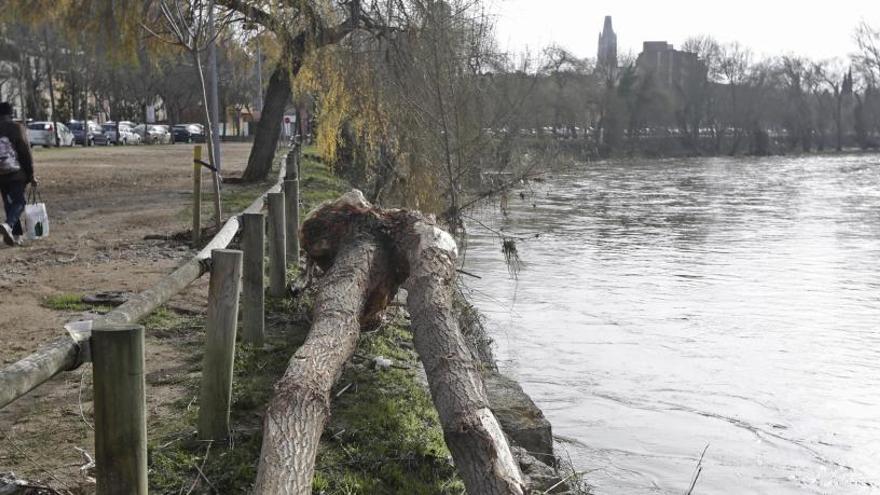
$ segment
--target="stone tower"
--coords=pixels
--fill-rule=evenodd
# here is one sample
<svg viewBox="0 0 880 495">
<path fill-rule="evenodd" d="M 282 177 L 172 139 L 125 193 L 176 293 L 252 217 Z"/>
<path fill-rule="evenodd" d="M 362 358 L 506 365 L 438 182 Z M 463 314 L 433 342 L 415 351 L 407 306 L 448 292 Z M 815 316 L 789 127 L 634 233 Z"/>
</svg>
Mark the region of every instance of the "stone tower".
<svg viewBox="0 0 880 495">
<path fill-rule="evenodd" d="M 612 25 L 612 20 L 611 16 L 605 16 L 603 30 L 599 36 L 597 56 L 597 68 L 603 68 L 611 72 L 615 71 L 617 67 L 617 36 L 614 31 Z"/>
</svg>

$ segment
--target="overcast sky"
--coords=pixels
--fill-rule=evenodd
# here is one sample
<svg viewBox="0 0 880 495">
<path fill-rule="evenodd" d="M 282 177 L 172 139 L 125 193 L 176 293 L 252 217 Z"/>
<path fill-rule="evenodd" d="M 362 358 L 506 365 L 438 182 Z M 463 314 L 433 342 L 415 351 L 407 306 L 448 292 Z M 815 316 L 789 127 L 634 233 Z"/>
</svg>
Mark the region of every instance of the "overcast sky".
<svg viewBox="0 0 880 495">
<path fill-rule="evenodd" d="M 641 51 L 641 43 L 646 40 L 667 41 L 678 47 L 687 37 L 697 34 L 710 34 L 721 42 L 737 40 L 760 54 L 775 55 L 794 53 L 818 59 L 838 56 L 843 57 L 854 51 L 853 32 L 861 18 L 880 28 L 880 0 L 837 0 L 820 2 L 789 0 L 701 0 L 636 1 L 632 0 L 491 0 L 496 16 L 496 34 L 502 49 L 520 52 L 528 47 L 533 53 L 550 44 L 557 44 L 581 57 L 595 57 L 598 37 L 605 15 L 611 15 L 618 38 L 618 53 L 631 50 L 634 55 Z"/>
</svg>

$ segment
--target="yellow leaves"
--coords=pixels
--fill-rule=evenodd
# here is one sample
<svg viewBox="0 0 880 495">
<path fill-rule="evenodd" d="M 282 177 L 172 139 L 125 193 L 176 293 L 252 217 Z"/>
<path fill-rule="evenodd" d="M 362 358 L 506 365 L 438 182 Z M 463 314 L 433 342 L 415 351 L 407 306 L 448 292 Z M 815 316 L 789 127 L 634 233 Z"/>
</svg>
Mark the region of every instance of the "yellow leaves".
<svg viewBox="0 0 880 495">
<path fill-rule="evenodd" d="M 336 162 L 341 144 L 343 128 L 348 127 L 368 151 L 375 151 L 380 144 L 388 145 L 389 127 L 389 116 L 381 96 L 380 89 L 367 66 L 358 62 L 343 48 L 333 46 L 311 52 L 294 82 L 294 94 L 299 95 L 308 93 L 315 96 L 317 111 L 317 143 L 320 155 L 331 164 Z"/>
</svg>

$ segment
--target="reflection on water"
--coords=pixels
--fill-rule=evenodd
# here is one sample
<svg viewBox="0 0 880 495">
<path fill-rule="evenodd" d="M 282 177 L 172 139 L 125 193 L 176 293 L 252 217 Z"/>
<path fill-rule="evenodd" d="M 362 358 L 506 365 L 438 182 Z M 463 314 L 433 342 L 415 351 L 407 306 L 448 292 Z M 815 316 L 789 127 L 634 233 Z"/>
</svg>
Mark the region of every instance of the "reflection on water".
<svg viewBox="0 0 880 495">
<path fill-rule="evenodd" d="M 468 268 L 484 278 L 467 280 L 496 340 L 502 367 L 519 380 L 549 416 L 561 446 L 601 494 L 685 493 L 701 450 L 709 443 L 697 494 L 880 493 L 880 177 L 880 158 L 873 156 L 753 159 L 698 159 L 592 164 L 573 174 L 528 187 L 524 200 L 515 195 L 506 221 L 487 211 L 480 219 L 508 233 L 540 237 L 518 242 L 524 265 L 516 282 L 510 278 L 496 237 L 474 225 L 466 255 Z"/>
</svg>

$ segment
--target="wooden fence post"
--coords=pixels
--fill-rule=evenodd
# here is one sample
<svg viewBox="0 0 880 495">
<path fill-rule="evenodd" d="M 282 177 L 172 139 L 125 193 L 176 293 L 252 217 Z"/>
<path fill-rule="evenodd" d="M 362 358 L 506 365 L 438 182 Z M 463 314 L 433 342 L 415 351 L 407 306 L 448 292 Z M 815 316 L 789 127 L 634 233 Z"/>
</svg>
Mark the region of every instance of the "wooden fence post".
<svg viewBox="0 0 880 495">
<path fill-rule="evenodd" d="M 270 274 L 270 295 L 274 297 L 284 297 L 286 289 L 286 245 L 284 192 L 269 193 L 267 197 L 268 209 L 269 262 Z"/>
<path fill-rule="evenodd" d="M 101 323 L 92 330 L 91 349 L 93 365 L 95 435 L 95 459 L 97 471 L 97 481 L 96 494 L 101 495 L 129 494 L 136 495 L 147 495 L 147 446 L 145 408 L 144 347 L 144 327 L 130 324 L 120 325 Z"/>
<path fill-rule="evenodd" d="M 299 179 L 293 179 L 291 180 L 285 180 L 283 185 L 285 197 L 285 210 L 286 232 L 288 247 L 287 257 L 289 262 L 295 266 L 299 267 L 300 261 L 300 246 L 298 233 L 300 212 L 299 211 Z"/>
<path fill-rule="evenodd" d="M 261 213 L 245 213 L 241 216 L 243 227 L 242 247 L 244 252 L 243 263 L 242 317 L 244 342 L 258 347 L 264 345 L 265 329 L 265 312 L 264 308 L 265 290 L 265 265 L 264 261 L 265 249 L 265 215 Z"/>
<path fill-rule="evenodd" d="M 286 169 L 285 180 L 290 180 L 299 179 L 299 146 L 295 144 L 294 148 L 289 151 L 286 156 Z"/>
<path fill-rule="evenodd" d="M 219 249 L 212 252 L 212 268 L 210 277 L 205 350 L 203 359 L 198 430 L 199 439 L 221 441 L 228 437 L 235 346 L 243 252 L 235 250 L 223 250 Z"/>
<path fill-rule="evenodd" d="M 201 163 L 202 157 L 202 149 L 201 145 L 195 145 L 193 149 L 193 212 L 192 235 L 192 244 L 194 248 L 199 246 L 201 241 L 201 183 L 202 167 Z"/>
</svg>

